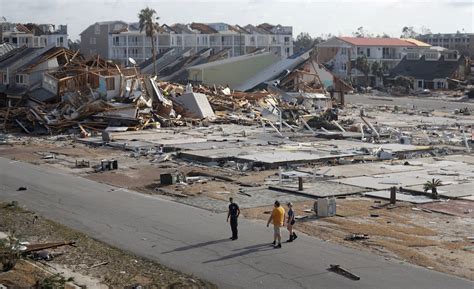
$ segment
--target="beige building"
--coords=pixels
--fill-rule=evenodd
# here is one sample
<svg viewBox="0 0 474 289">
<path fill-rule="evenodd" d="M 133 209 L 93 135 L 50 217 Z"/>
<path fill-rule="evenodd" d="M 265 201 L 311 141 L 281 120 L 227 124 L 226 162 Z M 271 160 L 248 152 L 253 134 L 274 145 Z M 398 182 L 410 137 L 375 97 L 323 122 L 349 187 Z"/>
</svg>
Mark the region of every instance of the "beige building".
<svg viewBox="0 0 474 289">
<path fill-rule="evenodd" d="M 278 56 L 269 52 L 265 52 L 263 53 L 257 53 L 234 57 L 222 60 L 199 65 L 188 68 L 188 81 L 196 83 L 202 83 L 208 85 L 229 85 L 230 88 L 235 88 L 251 77 L 267 67 L 275 63 L 279 60 Z"/>
</svg>

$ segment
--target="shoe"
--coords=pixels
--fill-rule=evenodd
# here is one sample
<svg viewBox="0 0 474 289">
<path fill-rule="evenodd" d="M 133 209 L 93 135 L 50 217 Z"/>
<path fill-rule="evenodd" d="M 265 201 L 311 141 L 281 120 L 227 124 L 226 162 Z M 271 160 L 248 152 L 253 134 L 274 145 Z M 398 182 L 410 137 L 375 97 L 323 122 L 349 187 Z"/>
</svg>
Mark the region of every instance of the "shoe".
<svg viewBox="0 0 474 289">
<path fill-rule="evenodd" d="M 294 232 L 292 238 L 294 241 L 297 237 L 297 236 Z"/>
<path fill-rule="evenodd" d="M 287 239 L 287 242 L 293 242 L 293 239 L 291 237 L 288 241 Z"/>
<path fill-rule="evenodd" d="M 274 247 L 276 245 L 276 241 L 273 241 L 272 244 Z"/>
<path fill-rule="evenodd" d="M 231 237 L 228 239 L 232 240 L 235 238 Z"/>
<path fill-rule="evenodd" d="M 279 244 L 274 246 L 274 248 L 282 248 L 281 243 L 279 243 Z"/>
<path fill-rule="evenodd" d="M 239 238 L 237 237 L 235 238 L 231 238 L 231 240 L 237 240 Z"/>
</svg>

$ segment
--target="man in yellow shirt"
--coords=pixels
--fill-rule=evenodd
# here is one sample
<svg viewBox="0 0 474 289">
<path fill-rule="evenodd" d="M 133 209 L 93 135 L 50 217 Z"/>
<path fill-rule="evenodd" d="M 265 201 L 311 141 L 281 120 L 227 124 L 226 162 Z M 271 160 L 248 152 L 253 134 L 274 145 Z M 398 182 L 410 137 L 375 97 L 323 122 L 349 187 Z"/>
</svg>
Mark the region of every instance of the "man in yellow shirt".
<svg viewBox="0 0 474 289">
<path fill-rule="evenodd" d="M 285 212 L 284 208 L 280 205 L 279 201 L 275 201 L 273 210 L 270 217 L 269 218 L 267 223 L 267 227 L 269 227 L 270 222 L 272 222 L 274 227 L 274 240 L 272 244 L 273 244 L 274 248 L 281 248 L 281 232 L 280 228 L 284 226 L 284 218 Z M 277 243 L 278 240 L 278 245 Z"/>
</svg>

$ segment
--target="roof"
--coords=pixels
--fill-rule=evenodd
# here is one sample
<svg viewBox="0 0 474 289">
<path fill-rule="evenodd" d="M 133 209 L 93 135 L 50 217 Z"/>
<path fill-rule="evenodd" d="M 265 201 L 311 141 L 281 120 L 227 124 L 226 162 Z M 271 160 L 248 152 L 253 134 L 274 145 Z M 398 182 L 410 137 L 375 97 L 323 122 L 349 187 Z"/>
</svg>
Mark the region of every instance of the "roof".
<svg viewBox="0 0 474 289">
<path fill-rule="evenodd" d="M 338 37 L 336 38 L 356 46 L 387 46 L 408 47 L 415 47 L 416 45 L 410 42 L 397 38 L 375 38 L 355 37 Z"/>
<path fill-rule="evenodd" d="M 29 48 L 25 46 L 18 48 L 7 53 L 0 57 L 0 69 L 2 69 L 8 67 L 12 64 L 19 60 L 24 58 L 38 50 L 41 48 Z"/>
<path fill-rule="evenodd" d="M 75 52 L 71 50 L 67 49 L 63 47 L 51 47 L 51 48 L 38 55 L 19 67 L 17 71 L 23 71 L 27 72 L 31 69 L 32 69 L 38 65 L 50 59 L 57 58 L 59 63 L 59 57 L 65 64 L 67 60 L 67 57 L 72 58 L 73 55 L 74 57 Z"/>
<path fill-rule="evenodd" d="M 216 65 L 220 65 L 233 63 L 248 59 L 258 58 L 264 56 L 271 55 L 272 53 L 271 52 L 267 52 L 259 51 L 259 52 L 251 54 L 246 54 L 238 56 L 223 59 L 215 61 L 213 61 L 188 67 L 188 69 L 204 69 L 216 66 Z"/>
<path fill-rule="evenodd" d="M 0 44 L 0 56 L 1 56 L 15 49 L 16 48 L 13 44 L 9 43 L 2 43 L 4 44 Z"/>
<path fill-rule="evenodd" d="M 192 29 L 200 31 L 203 34 L 211 34 L 218 33 L 218 31 L 207 25 L 202 23 L 192 23 L 190 26 Z"/>
<path fill-rule="evenodd" d="M 414 44 L 419 47 L 431 47 L 431 45 L 422 41 L 415 39 L 411 38 L 407 38 L 405 39 L 401 39 L 404 40 L 413 44 Z"/>
<path fill-rule="evenodd" d="M 412 77 L 416 79 L 430 80 L 437 79 L 441 79 L 451 77 L 455 71 L 459 68 L 460 64 L 464 61 L 464 57 L 460 57 L 457 61 L 451 60 L 445 60 L 444 56 L 442 56 L 437 60 L 426 60 L 424 55 L 420 59 L 414 60 L 408 59 L 405 57 L 401 60 L 399 64 L 390 71 L 390 77 L 403 76 Z"/>
</svg>

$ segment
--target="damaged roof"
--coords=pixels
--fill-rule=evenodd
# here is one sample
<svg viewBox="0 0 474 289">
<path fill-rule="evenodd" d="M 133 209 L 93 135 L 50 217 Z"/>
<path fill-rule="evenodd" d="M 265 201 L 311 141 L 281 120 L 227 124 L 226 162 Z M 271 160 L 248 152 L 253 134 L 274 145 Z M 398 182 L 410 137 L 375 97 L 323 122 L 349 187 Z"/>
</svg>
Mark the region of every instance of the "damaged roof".
<svg viewBox="0 0 474 289">
<path fill-rule="evenodd" d="M 407 47 L 413 47 L 417 46 L 416 44 L 397 38 L 377 38 L 357 37 L 336 37 L 336 38 L 356 46 L 384 46 Z"/>
<path fill-rule="evenodd" d="M 420 59 L 412 60 L 405 57 L 401 60 L 399 64 L 390 71 L 390 77 L 403 76 L 412 77 L 416 79 L 430 80 L 437 79 L 443 79 L 452 76 L 459 67 L 465 60 L 464 57 L 461 57 L 457 60 L 445 60 L 444 56 L 442 56 L 437 60 L 426 60 L 424 55 Z"/>
<path fill-rule="evenodd" d="M 207 25 L 203 23 L 193 23 L 189 26 L 194 30 L 196 30 L 202 33 L 203 34 L 213 34 L 218 33 L 218 31 Z"/>
</svg>

